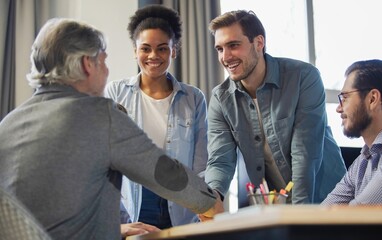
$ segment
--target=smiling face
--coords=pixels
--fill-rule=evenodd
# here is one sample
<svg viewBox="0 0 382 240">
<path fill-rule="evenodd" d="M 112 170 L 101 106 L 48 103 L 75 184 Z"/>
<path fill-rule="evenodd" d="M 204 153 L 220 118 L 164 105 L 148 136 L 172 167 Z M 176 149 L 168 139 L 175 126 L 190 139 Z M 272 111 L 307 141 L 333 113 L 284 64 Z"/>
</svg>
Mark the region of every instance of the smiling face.
<svg viewBox="0 0 382 240">
<path fill-rule="evenodd" d="M 139 33 L 139 34 L 136 40 L 136 45 L 135 54 L 140 68 L 142 73 L 142 77 L 154 78 L 158 78 L 166 76 L 168 70 L 173 59 L 176 55 L 176 51 L 172 40 L 166 33 L 159 29 L 148 29 Z"/>
<path fill-rule="evenodd" d="M 217 29 L 215 33 L 215 47 L 218 52 L 219 61 L 225 68 L 228 72 L 231 79 L 235 81 L 244 80 L 251 76 L 255 71 L 257 65 L 259 61 L 263 56 L 262 50 L 264 46 L 263 37 L 259 36 L 255 37 L 252 43 L 249 41 L 248 37 L 244 35 L 242 30 L 239 24 L 233 24 L 233 25 Z"/>
</svg>

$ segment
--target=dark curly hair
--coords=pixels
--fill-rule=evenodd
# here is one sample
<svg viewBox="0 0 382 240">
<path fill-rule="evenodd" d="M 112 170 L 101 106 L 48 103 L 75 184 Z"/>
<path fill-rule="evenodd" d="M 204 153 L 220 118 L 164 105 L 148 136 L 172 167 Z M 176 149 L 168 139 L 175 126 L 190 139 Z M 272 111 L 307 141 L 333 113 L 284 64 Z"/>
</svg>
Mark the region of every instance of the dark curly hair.
<svg viewBox="0 0 382 240">
<path fill-rule="evenodd" d="M 141 32 L 148 29 L 159 29 L 166 33 L 173 41 L 175 45 L 178 49 L 180 45 L 181 33 L 182 29 L 181 28 L 182 23 L 179 16 L 178 12 L 172 9 L 167 8 L 161 5 L 149 5 L 137 10 L 134 15 L 130 17 L 130 22 L 127 29 L 129 31 L 130 37 L 135 47 L 135 41 L 139 34 Z"/>
</svg>

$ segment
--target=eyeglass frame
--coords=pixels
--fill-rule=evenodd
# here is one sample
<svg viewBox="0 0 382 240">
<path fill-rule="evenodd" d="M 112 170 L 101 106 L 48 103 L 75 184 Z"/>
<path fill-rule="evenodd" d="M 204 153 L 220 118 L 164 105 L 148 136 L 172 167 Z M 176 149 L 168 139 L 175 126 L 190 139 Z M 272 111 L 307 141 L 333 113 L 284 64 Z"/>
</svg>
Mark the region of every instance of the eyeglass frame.
<svg viewBox="0 0 382 240">
<path fill-rule="evenodd" d="M 343 103 L 344 95 L 347 94 L 357 92 L 365 91 L 369 91 L 373 89 L 374 88 L 367 88 L 365 89 L 358 89 L 346 92 L 341 92 L 337 95 L 338 97 L 339 102 L 341 107 L 343 107 Z"/>
</svg>

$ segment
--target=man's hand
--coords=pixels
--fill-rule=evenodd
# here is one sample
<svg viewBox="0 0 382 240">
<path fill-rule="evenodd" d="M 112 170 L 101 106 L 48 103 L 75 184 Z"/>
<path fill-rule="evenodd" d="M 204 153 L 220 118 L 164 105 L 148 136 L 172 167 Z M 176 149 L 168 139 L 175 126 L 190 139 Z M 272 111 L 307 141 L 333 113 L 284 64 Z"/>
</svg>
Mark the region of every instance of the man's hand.
<svg viewBox="0 0 382 240">
<path fill-rule="evenodd" d="M 151 232 L 157 232 L 161 230 L 157 228 L 157 227 L 139 222 L 134 222 L 136 223 L 121 224 L 121 233 L 122 237 L 125 237 L 133 235 L 141 234 L 145 234 Z"/>
<path fill-rule="evenodd" d="M 224 212 L 223 202 L 222 201 L 218 192 L 214 190 L 215 195 L 216 197 L 216 201 L 215 205 L 206 212 L 198 215 L 199 219 L 203 222 L 205 221 L 212 220 L 215 215 L 220 213 Z"/>
</svg>

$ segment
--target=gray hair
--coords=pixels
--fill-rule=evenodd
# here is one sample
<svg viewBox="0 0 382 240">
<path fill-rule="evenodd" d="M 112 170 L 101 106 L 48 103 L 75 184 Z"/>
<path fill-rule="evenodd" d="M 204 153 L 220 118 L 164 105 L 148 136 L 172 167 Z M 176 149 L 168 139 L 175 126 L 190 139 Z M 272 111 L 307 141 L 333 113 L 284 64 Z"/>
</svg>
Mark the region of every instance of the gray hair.
<svg viewBox="0 0 382 240">
<path fill-rule="evenodd" d="M 32 50 L 30 58 L 31 62 L 31 71 L 27 76 L 30 86 L 36 88 L 44 84 L 57 83 L 64 84 L 84 80 L 86 77 L 82 64 L 82 57 L 88 56 L 96 58 L 100 52 L 106 50 L 106 42 L 103 33 L 91 26 L 74 20 L 61 18 L 55 18 L 48 21 L 42 28 L 36 38 L 32 46 Z"/>
</svg>

